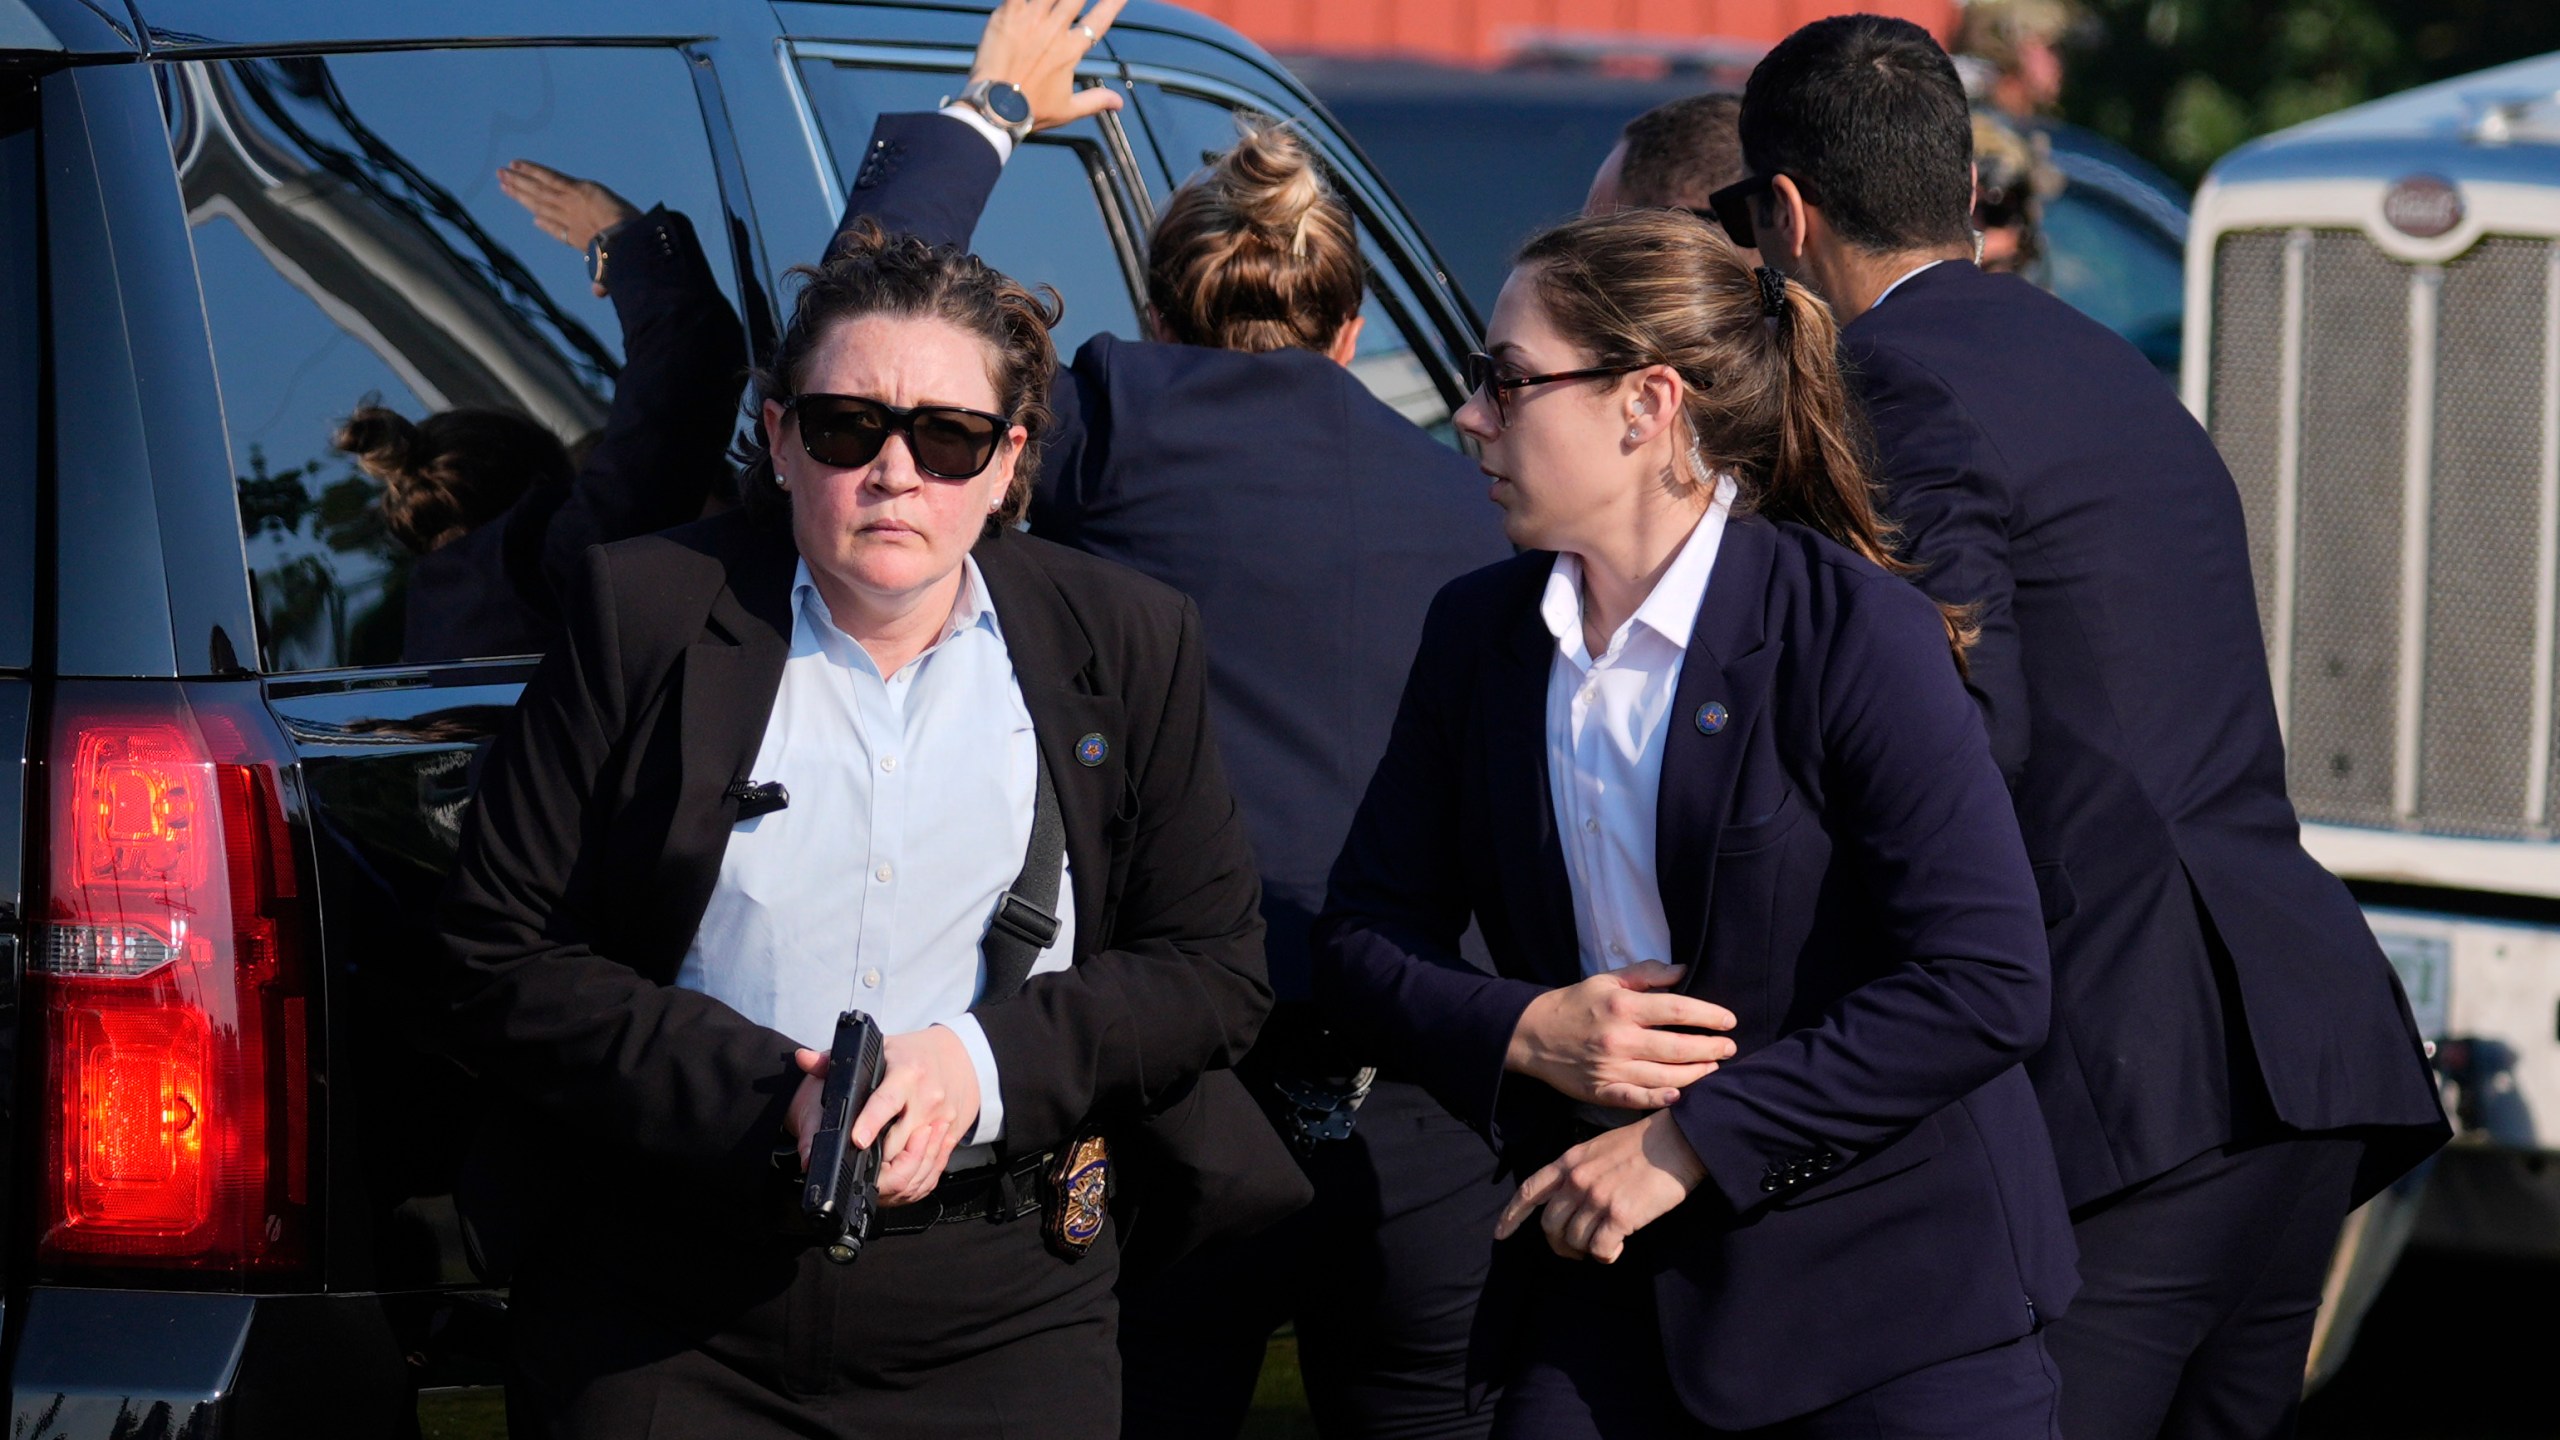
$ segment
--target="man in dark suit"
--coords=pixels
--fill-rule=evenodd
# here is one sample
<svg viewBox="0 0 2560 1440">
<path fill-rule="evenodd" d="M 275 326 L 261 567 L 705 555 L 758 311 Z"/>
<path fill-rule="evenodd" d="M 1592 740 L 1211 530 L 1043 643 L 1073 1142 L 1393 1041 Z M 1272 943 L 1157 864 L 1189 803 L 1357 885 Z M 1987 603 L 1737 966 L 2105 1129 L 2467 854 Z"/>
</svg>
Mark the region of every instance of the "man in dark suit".
<svg viewBox="0 0 2560 1440">
<path fill-rule="evenodd" d="M 1951 63 L 1924 31 L 1903 21 L 1848 15 L 1805 26 L 1762 59 L 1745 93 L 1740 129 L 1750 177 L 1717 197 L 1728 231 L 1831 301 L 1874 431 L 1888 504 L 1930 595 L 1971 606 L 1982 631 L 1969 670 L 2034 863 L 2054 960 L 2052 1037 L 2031 1066 L 2073 1208 L 2084 1289 L 2051 1336 L 2073 1440 L 2154 1435 L 2268 1436 L 2289 1427 L 2326 1268 L 2345 1212 L 2443 1142 L 2447 1129 L 2404 998 L 2351 896 L 2299 847 L 2234 486 L 2204 432 L 2131 345 L 2024 282 L 1973 265 L 1967 104 Z"/>
</svg>

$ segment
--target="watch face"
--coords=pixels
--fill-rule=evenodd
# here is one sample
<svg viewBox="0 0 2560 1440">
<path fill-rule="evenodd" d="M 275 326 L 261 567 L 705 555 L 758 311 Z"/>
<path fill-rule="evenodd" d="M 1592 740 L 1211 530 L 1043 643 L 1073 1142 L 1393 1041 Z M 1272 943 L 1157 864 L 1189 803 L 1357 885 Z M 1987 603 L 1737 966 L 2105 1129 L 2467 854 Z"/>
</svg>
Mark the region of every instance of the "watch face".
<svg viewBox="0 0 2560 1440">
<path fill-rule="evenodd" d="M 1025 95 L 1014 85 L 1000 82 L 989 86 L 984 96 L 987 109 L 1000 123 L 1019 126 L 1031 120 L 1031 109 Z"/>
</svg>

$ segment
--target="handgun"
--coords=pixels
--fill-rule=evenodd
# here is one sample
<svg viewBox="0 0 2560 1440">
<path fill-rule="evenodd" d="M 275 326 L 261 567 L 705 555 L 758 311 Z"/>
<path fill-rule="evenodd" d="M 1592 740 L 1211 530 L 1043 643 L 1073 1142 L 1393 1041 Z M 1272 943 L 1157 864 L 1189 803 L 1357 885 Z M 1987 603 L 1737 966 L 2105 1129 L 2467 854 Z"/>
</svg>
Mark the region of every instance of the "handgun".
<svg viewBox="0 0 2560 1440">
<path fill-rule="evenodd" d="M 884 1037 L 878 1025 L 863 1011 L 844 1011 L 837 1020 L 829 1067 L 823 1082 L 819 1130 L 814 1135 L 802 1200 L 806 1218 L 828 1229 L 827 1258 L 847 1265 L 858 1259 L 878 1209 L 879 1154 L 876 1146 L 856 1146 L 851 1140 L 852 1127 L 884 1075 Z"/>
</svg>

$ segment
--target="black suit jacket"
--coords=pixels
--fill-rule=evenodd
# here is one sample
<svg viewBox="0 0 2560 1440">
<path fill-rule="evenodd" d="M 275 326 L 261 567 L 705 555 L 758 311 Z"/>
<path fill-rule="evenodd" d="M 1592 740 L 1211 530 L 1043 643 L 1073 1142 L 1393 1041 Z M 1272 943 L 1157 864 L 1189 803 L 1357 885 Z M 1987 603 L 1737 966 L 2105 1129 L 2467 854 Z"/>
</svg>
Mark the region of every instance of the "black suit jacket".
<svg viewBox="0 0 2560 1440">
<path fill-rule="evenodd" d="M 1932 606 L 1916 591 L 1806 530 L 1742 516 L 1727 527 L 1671 702 L 1658 799 L 1656 873 L 1685 988 L 1736 1012 L 1738 1057 L 1686 1090 L 1671 1112 L 1709 1173 L 1699 1193 L 1639 1235 L 1627 1262 L 1655 1268 L 1660 1337 L 1677 1391 L 1698 1419 L 1726 1430 L 1752 1429 L 1808 1412 L 1925 1365 L 2016 1339 L 2062 1311 L 2076 1289 L 2075 1251 L 2048 1140 L 2022 1062 L 2043 1040 L 2051 1004 L 2043 930 L 2017 823 Z M 1452 583 L 1434 604 L 1389 745 L 1336 872 L 1316 951 L 1320 996 L 1525 1168 L 1550 1160 L 1571 1136 L 1561 1096 L 1502 1069 L 1520 1014 L 1539 993 L 1581 980 L 1571 892 L 1546 772 L 1546 699 L 1555 645 L 1537 610 L 1553 556 L 1530 553 Z M 1499 974 L 1480 974 L 1457 957 L 1469 921 L 1480 926 Z"/>
<path fill-rule="evenodd" d="M 1328 358 L 1298 349 L 1255 354 L 1103 335 L 1093 336 L 1058 374 L 1030 522 L 1034 533 L 1119 562 L 1174 586 L 1198 604 L 1208 642 L 1210 709 L 1261 871 L 1273 987 L 1284 1002 L 1306 998 L 1306 934 L 1355 808 L 1385 743 L 1430 598 L 1449 579 L 1512 554 L 1475 462 L 1430 438 Z M 999 171 L 990 145 L 966 124 L 937 114 L 889 114 L 877 121 L 844 221 L 873 218 L 887 229 L 966 249 Z"/>
<path fill-rule="evenodd" d="M 417 561 L 409 574 L 402 659 L 413 662 L 544 652 L 558 636 L 563 596 L 571 592 L 587 547 L 664 529 L 698 517 L 709 495 L 725 492 L 730 473 L 726 460 L 746 358 L 744 336 L 686 216 L 657 207 L 631 222 L 613 239 L 608 268 L 609 294 L 622 330 L 624 360 L 608 415 L 568 486 L 539 486 L 492 520 Z"/>
<path fill-rule="evenodd" d="M 1917 275 L 1845 329 L 1844 351 L 1874 427 L 1888 500 L 1928 594 L 1981 607 L 1971 675 L 2037 871 L 2054 957 L 2056 1011 L 2050 1044 L 2031 1064 L 2074 1204 L 2107 1196 L 2250 1131 L 2253 1110 L 2301 1131 L 2381 1126 L 2359 1196 L 2411 1166 L 2449 1133 L 2403 996 L 2352 896 L 2303 851 L 2290 802 L 2237 492 L 2208 437 L 2142 356 L 2110 331 L 2028 284 L 1949 261 Z"/>
<path fill-rule="evenodd" d="M 451 1001 L 444 1042 L 564 1164 L 532 1178 L 538 1191 L 586 1165 L 590 1212 L 597 1176 L 643 1208 L 665 1203 L 748 1224 L 771 1192 L 773 1151 L 796 1080 L 792 1040 L 672 981 L 707 905 L 740 803 L 727 792 L 756 756 L 787 658 L 795 551 L 782 526 L 740 512 L 594 551 L 566 627 L 490 754 L 440 925 Z M 1151 1168 L 1211 1203 L 1232 1198 L 1215 1177 L 1273 1181 L 1294 1200 L 1302 1181 L 1265 1126 L 1220 1125 L 1202 1111 L 1203 1077 L 1244 1054 L 1268 1005 L 1251 857 L 1208 730 L 1200 627 L 1189 602 L 1151 581 L 1047 543 L 1005 532 L 976 548 L 1064 815 L 1077 904 L 1072 966 L 974 1007 L 1001 1072 L 1008 1155 L 1052 1149 L 1089 1125 L 1130 1126 L 1179 1153 L 1129 1156 L 1142 1184 Z M 1109 742 L 1100 765 L 1078 762 L 1079 737 L 1099 733 Z M 1172 1234 L 1222 1218 L 1182 1214 L 1148 1225 Z"/>
</svg>

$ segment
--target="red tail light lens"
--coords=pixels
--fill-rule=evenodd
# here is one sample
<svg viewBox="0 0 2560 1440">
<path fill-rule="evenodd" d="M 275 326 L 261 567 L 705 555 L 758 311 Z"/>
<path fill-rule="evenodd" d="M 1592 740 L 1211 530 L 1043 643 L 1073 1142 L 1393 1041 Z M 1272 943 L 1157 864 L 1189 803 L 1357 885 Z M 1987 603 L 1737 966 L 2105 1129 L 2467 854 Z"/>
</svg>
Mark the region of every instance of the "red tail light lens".
<svg viewBox="0 0 2560 1440">
<path fill-rule="evenodd" d="M 51 758 L 51 889 L 30 972 L 40 1004 L 46 1059 L 46 1197 L 39 1256 L 56 1262 L 222 1270 L 269 1270 L 301 1264 L 309 1251 L 305 926 L 281 792 L 282 757 L 268 744 L 263 713 L 229 708 L 217 686 L 65 684 L 59 692 Z"/>
</svg>

